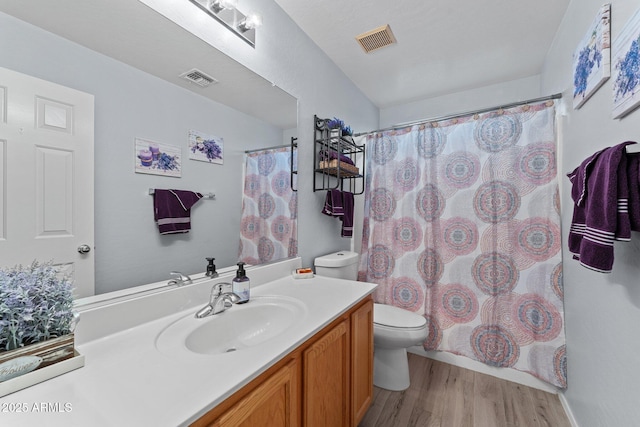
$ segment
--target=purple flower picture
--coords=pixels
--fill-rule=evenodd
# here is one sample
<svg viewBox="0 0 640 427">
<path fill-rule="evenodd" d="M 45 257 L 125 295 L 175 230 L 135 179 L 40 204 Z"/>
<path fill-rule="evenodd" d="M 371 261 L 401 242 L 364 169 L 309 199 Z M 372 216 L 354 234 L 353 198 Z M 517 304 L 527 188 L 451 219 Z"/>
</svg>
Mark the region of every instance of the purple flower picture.
<svg viewBox="0 0 640 427">
<path fill-rule="evenodd" d="M 613 118 L 621 118 L 633 110 L 640 105 L 640 12 L 639 9 L 623 28 L 614 43 L 612 66 L 613 70 Z"/>
<path fill-rule="evenodd" d="M 176 177 L 181 177 L 181 147 L 156 142 L 139 138 L 135 138 L 135 153 L 134 151 L 135 172 L 140 173 Z"/>
<path fill-rule="evenodd" d="M 601 8 L 598 14 L 576 50 L 574 54 L 573 99 L 574 110 L 580 108 L 587 100 L 610 76 L 611 72 L 610 68 L 610 4 L 605 4 Z"/>
<path fill-rule="evenodd" d="M 203 161 L 216 164 L 223 164 L 223 147 L 224 145 L 223 138 L 205 134 L 201 132 L 193 130 L 189 130 L 189 158 L 193 160 Z"/>
</svg>

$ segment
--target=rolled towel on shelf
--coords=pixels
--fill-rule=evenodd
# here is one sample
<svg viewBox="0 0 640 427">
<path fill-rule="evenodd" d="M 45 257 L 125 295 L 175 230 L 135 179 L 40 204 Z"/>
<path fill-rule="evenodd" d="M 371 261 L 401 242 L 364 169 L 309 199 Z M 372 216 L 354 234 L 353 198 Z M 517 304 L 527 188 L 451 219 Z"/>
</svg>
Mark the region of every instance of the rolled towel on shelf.
<svg viewBox="0 0 640 427">
<path fill-rule="evenodd" d="M 319 155 L 319 159 L 323 161 L 338 160 L 341 162 L 347 163 L 351 165 L 356 165 L 351 158 L 343 154 L 340 154 L 333 150 L 320 150 Z"/>
</svg>

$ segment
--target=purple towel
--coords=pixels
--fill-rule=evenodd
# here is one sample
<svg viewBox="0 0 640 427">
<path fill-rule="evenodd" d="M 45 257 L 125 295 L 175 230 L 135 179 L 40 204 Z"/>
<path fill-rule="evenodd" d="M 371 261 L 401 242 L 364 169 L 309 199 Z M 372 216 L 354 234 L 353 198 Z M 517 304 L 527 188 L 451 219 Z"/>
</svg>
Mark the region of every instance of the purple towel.
<svg viewBox="0 0 640 427">
<path fill-rule="evenodd" d="M 354 197 L 353 193 L 347 192 L 342 192 L 342 202 L 344 214 L 341 218 L 342 220 L 342 225 L 341 236 L 351 238 L 353 233 L 354 202 Z"/>
<path fill-rule="evenodd" d="M 355 165 L 352 159 L 347 156 L 343 154 L 339 154 L 335 151 L 331 150 L 327 151 L 326 150 L 322 150 L 319 152 L 319 156 L 320 160 L 328 161 L 331 160 L 335 159 L 339 159 L 339 161 L 347 163 L 351 165 Z"/>
<path fill-rule="evenodd" d="M 631 241 L 631 226 L 628 207 L 629 191 L 628 172 L 627 165 L 628 161 L 625 148 L 623 150 L 617 170 L 617 225 L 615 233 L 615 239 L 619 241 Z"/>
<path fill-rule="evenodd" d="M 342 202 L 342 196 L 341 191 L 336 189 L 332 189 L 327 191 L 324 207 L 322 211 L 325 215 L 339 217 L 344 214 Z"/>
<path fill-rule="evenodd" d="M 351 192 L 343 192 L 336 189 L 327 191 L 325 203 L 322 213 L 326 215 L 340 218 L 342 222 L 341 237 L 352 237 L 353 229 L 354 196 Z"/>
<path fill-rule="evenodd" d="M 627 142 L 602 150 L 587 159 L 568 176 L 572 183 L 572 196 L 575 205 L 569 235 L 569 249 L 582 265 L 600 272 L 610 272 L 614 261 L 613 240 L 630 241 L 630 224 L 628 210 L 628 198 L 629 194 L 625 146 L 636 142 Z"/>
<path fill-rule="evenodd" d="M 190 229 L 190 208 L 203 197 L 202 194 L 190 191 L 156 189 L 154 192 L 154 218 L 157 223 L 160 234 L 188 233 Z"/>
<path fill-rule="evenodd" d="M 627 175 L 629 190 L 629 201 L 628 206 L 631 231 L 640 231 L 640 153 L 627 154 Z"/>
</svg>

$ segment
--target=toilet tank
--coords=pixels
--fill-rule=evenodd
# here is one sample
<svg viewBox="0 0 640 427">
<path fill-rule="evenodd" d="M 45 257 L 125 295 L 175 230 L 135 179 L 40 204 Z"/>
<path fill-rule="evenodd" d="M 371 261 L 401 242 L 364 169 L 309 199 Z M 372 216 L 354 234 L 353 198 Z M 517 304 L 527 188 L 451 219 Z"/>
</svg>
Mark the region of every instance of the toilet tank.
<svg viewBox="0 0 640 427">
<path fill-rule="evenodd" d="M 340 251 L 315 258 L 314 262 L 316 274 L 321 276 L 344 279 L 355 281 L 357 278 L 359 254 L 354 252 L 346 251 Z"/>
</svg>

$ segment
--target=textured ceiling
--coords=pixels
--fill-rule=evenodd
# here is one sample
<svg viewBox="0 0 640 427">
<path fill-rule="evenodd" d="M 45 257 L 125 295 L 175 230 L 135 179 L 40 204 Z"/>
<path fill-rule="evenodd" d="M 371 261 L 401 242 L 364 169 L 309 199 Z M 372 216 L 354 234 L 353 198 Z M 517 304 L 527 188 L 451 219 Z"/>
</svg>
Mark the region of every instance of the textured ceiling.
<svg viewBox="0 0 640 427">
<path fill-rule="evenodd" d="M 546 56 L 570 0 L 392 0 L 275 0 L 281 7 L 380 109 L 417 100 L 518 79 L 539 74 Z M 355 40 L 355 36 L 389 23 L 397 40 L 396 44 L 366 54 Z"/>
</svg>

